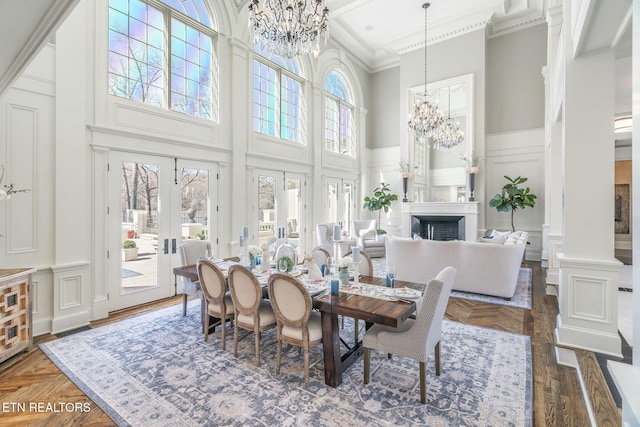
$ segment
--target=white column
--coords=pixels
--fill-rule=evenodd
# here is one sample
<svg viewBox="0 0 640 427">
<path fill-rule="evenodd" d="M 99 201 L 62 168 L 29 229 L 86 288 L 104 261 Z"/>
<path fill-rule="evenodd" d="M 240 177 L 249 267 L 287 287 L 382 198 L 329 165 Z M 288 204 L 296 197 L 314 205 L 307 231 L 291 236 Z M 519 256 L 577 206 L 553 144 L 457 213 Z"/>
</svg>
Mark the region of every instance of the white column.
<svg viewBox="0 0 640 427">
<path fill-rule="evenodd" d="M 636 426 L 640 424 L 640 351 L 633 351 L 632 366 L 616 362 L 609 362 L 609 369 L 622 398 L 622 424 L 626 426 Z M 638 72 L 640 68 L 640 0 L 633 0 L 633 7 L 633 72 L 633 137 L 632 153 L 633 163 L 633 186 L 640 187 L 640 76 Z M 636 249 L 633 253 L 633 273 L 636 278 L 640 277 L 640 257 L 637 250 L 640 246 L 640 216 L 636 214 L 633 217 L 633 245 Z M 640 341 L 640 292 L 633 292 L 633 338 L 636 350 Z M 633 197 L 633 212 L 640 212 L 640 198 Z"/>
<path fill-rule="evenodd" d="M 250 215 L 251 191 L 247 191 L 248 188 L 253 188 L 248 181 L 246 154 L 249 150 L 249 139 L 253 137 L 252 127 L 252 120 L 247 120 L 253 116 L 249 112 L 248 100 L 253 98 L 249 95 L 252 85 L 246 84 L 253 81 L 249 74 L 254 68 L 248 65 L 249 58 L 247 45 L 235 39 L 230 39 L 231 65 L 231 76 L 228 80 L 232 88 L 231 116 L 232 130 L 231 134 L 232 140 L 232 150 L 230 174 L 230 183 L 231 205 L 227 208 L 230 220 L 227 229 L 222 237 L 228 244 L 226 250 L 227 255 L 236 256 L 238 252 L 238 237 L 241 233 L 243 226 L 250 224 Z"/>
<path fill-rule="evenodd" d="M 560 312 L 557 319 L 556 340 L 559 347 L 581 348 L 605 354 L 621 356 L 621 342 L 617 329 L 617 279 L 621 263 L 614 258 L 614 138 L 613 129 L 615 85 L 615 57 L 612 48 L 574 58 L 568 53 L 573 51 L 570 31 L 563 31 L 565 56 L 563 119 L 563 253 L 558 255 L 560 270 L 559 306 Z M 564 11 L 565 22 L 571 22 L 567 6 Z"/>
<path fill-rule="evenodd" d="M 51 231 L 55 236 L 55 259 L 51 269 L 53 273 L 53 317 L 50 330 L 54 333 L 88 324 L 91 319 L 92 300 L 94 291 L 91 281 L 93 257 L 105 254 L 94 255 L 92 249 L 92 184 L 93 168 L 86 124 L 91 123 L 88 106 L 94 102 L 86 80 L 91 76 L 87 70 L 89 34 L 88 28 L 92 14 L 87 10 L 88 2 L 80 2 L 56 33 L 56 88 L 55 107 L 56 115 L 54 159 L 55 163 L 55 227 Z"/>
<path fill-rule="evenodd" d="M 562 6 L 549 7 L 547 12 L 548 40 L 547 67 L 545 75 L 546 100 L 545 129 L 545 224 L 543 224 L 543 257 L 546 261 L 546 283 L 554 285 L 559 284 L 559 266 L 557 255 L 561 250 L 562 240 L 562 121 L 558 117 L 561 94 L 555 89 L 560 85 L 563 67 L 563 58 L 558 57 L 562 41 L 560 37 L 562 22 Z M 550 288 L 555 291 L 555 287 Z"/>
</svg>

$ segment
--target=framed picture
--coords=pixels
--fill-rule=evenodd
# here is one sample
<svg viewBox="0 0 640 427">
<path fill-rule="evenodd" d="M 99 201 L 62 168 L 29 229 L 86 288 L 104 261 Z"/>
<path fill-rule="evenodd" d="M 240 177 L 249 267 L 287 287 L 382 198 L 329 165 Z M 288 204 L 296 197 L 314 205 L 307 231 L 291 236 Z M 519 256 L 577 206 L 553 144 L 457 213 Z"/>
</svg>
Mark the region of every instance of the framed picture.
<svg viewBox="0 0 640 427">
<path fill-rule="evenodd" d="M 616 234 L 629 234 L 630 220 L 629 216 L 630 206 L 630 184 L 615 184 L 615 205 L 614 209 L 615 231 Z"/>
</svg>

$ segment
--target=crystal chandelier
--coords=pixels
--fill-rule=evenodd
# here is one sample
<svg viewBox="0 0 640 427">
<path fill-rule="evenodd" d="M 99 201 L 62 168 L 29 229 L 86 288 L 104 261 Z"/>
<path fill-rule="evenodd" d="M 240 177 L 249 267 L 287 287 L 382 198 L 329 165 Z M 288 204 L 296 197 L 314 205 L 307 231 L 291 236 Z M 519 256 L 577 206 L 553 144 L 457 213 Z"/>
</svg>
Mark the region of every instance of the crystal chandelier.
<svg viewBox="0 0 640 427">
<path fill-rule="evenodd" d="M 443 125 L 432 132 L 432 148 L 444 151 L 448 151 L 460 144 L 464 141 L 464 133 L 460 130 L 459 125 L 451 115 L 451 86 L 448 87 L 448 116 Z"/>
<path fill-rule="evenodd" d="M 312 52 L 317 55 L 320 49 L 320 38 L 322 37 L 325 44 L 328 38 L 328 32 L 327 21 L 329 10 L 326 6 L 327 0 L 251 0 L 249 7 L 249 26 L 253 34 L 253 44 L 259 43 L 273 53 L 283 57 L 289 58 Z"/>
<path fill-rule="evenodd" d="M 415 136 L 421 140 L 426 141 L 427 138 L 433 135 L 434 131 L 437 131 L 444 126 L 444 120 L 443 115 L 436 105 L 429 102 L 427 92 L 427 10 L 431 3 L 424 3 L 422 6 L 424 10 L 425 18 L 424 62 L 424 93 L 417 99 L 413 109 L 413 114 L 408 124 L 410 129 L 413 131 Z"/>
</svg>

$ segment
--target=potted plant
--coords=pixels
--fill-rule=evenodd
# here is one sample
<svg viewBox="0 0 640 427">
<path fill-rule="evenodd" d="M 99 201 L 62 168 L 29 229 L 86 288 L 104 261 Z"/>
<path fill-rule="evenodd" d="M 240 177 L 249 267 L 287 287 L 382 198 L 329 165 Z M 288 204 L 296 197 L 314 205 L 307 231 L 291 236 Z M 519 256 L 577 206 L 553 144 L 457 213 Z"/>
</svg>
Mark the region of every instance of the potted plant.
<svg viewBox="0 0 640 427">
<path fill-rule="evenodd" d="M 518 187 L 529 179 L 518 176 L 517 178 L 513 179 L 507 176 L 503 176 L 509 182 L 502 187 L 501 193 L 497 194 L 491 199 L 489 203 L 491 207 L 495 207 L 500 212 L 507 212 L 511 211 L 511 221 L 512 231 L 515 231 L 514 220 L 514 212 L 518 209 L 523 209 L 527 207 L 534 207 L 537 196 L 531 193 L 529 187 L 523 188 Z"/>
<path fill-rule="evenodd" d="M 373 212 L 378 211 L 378 220 L 377 224 L 380 228 L 381 220 L 381 213 L 383 209 L 387 213 L 393 201 L 398 200 L 398 196 L 390 192 L 389 185 L 381 182 L 380 186 L 374 189 L 372 197 L 366 196 L 364 199 L 363 207 Z M 385 230 L 378 228 L 376 233 L 379 235 L 387 234 Z"/>
<path fill-rule="evenodd" d="M 135 241 L 131 240 L 125 240 L 122 245 L 122 260 L 126 262 L 129 261 L 136 260 L 138 256 L 138 248 Z"/>
</svg>

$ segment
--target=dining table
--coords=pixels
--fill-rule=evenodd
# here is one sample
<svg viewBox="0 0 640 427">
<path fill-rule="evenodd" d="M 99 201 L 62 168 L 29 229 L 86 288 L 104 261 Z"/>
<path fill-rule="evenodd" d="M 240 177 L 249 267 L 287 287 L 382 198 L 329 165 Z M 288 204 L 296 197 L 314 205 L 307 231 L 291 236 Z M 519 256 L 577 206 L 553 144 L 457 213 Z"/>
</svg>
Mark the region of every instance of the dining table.
<svg viewBox="0 0 640 427">
<path fill-rule="evenodd" d="M 325 379 L 325 384 L 334 388 L 339 386 L 342 382 L 343 374 L 363 353 L 362 341 L 358 341 L 351 346 L 343 353 L 341 346 L 339 316 L 344 316 L 364 321 L 367 329 L 374 324 L 380 324 L 392 327 L 398 327 L 416 311 L 417 300 L 375 297 L 351 292 L 340 292 L 335 296 L 326 291 L 312 297 L 313 307 L 321 312 L 323 356 Z M 196 264 L 173 268 L 174 276 L 184 276 L 193 280 L 198 278 Z M 426 285 L 421 283 L 394 280 L 393 287 L 397 289 L 411 289 L 420 293 L 424 292 Z M 386 287 L 386 279 L 370 276 L 359 276 L 358 283 L 365 286 L 370 285 Z M 259 273 L 259 278 L 266 298 L 266 283 L 262 283 L 269 274 Z"/>
</svg>

